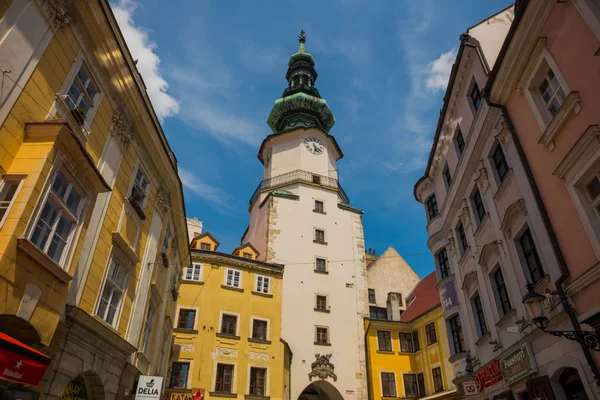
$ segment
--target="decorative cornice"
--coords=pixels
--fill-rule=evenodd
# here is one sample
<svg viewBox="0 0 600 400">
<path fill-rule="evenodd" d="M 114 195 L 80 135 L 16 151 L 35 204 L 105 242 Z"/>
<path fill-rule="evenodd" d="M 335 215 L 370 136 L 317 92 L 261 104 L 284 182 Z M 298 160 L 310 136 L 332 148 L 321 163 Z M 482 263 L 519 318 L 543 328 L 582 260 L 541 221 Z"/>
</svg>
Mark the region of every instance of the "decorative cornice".
<svg viewBox="0 0 600 400">
<path fill-rule="evenodd" d="M 467 291 L 468 288 L 472 283 L 477 281 L 477 272 L 475 271 L 471 271 L 466 274 L 463 279 L 462 287 L 460 288 L 464 291 Z"/>
<path fill-rule="evenodd" d="M 510 144 L 512 139 L 508 125 L 505 121 L 501 121 L 501 128 L 498 134 L 495 136 L 497 140 L 501 143 L 504 148 L 507 148 Z"/>
<path fill-rule="evenodd" d="M 126 113 L 125 109 L 121 106 L 114 112 L 112 121 L 112 125 L 110 130 L 111 134 L 117 138 L 125 149 L 132 141 L 134 137 L 132 128 L 131 127 L 130 119 Z"/>
<path fill-rule="evenodd" d="M 170 194 L 166 185 L 163 181 L 159 186 L 156 197 L 156 208 L 165 215 L 171 207 L 170 204 Z M 175 241 L 172 242 L 175 243 Z"/>
<path fill-rule="evenodd" d="M 582 274 L 567 284 L 566 289 L 568 295 L 571 296 L 579 292 L 590 285 L 594 283 L 600 279 L 600 262 L 594 265 L 588 269 Z"/>
<path fill-rule="evenodd" d="M 51 29 L 56 32 L 62 27 L 67 25 L 73 20 L 73 16 L 71 10 L 72 6 L 64 0 L 37 0 L 38 5 L 40 6 L 48 18 Z"/>
<path fill-rule="evenodd" d="M 547 37 L 539 37 L 531 53 L 528 61 L 520 76 L 520 78 L 516 85 L 516 88 L 521 91 L 527 90 L 526 86 L 529 79 L 533 74 L 542 53 L 546 47 L 547 43 Z"/>
<path fill-rule="evenodd" d="M 553 151 L 555 147 L 554 140 L 560 129 L 566 122 L 573 112 L 576 116 L 581 112 L 580 97 L 578 91 L 571 91 L 552 120 L 548 125 L 537 143 L 543 144 L 549 151 Z"/>
<path fill-rule="evenodd" d="M 483 246 L 481 250 L 479 258 L 477 262 L 479 265 L 487 267 L 487 264 L 491 255 L 495 254 L 499 254 L 499 250 L 501 243 L 498 239 Z"/>
<path fill-rule="evenodd" d="M 278 276 L 283 276 L 284 267 L 282 264 L 268 263 L 256 260 L 247 259 L 219 252 L 211 251 L 206 251 L 195 249 L 190 249 L 192 260 L 204 262 L 217 265 L 229 266 L 233 266 L 246 269 L 247 270 L 256 271 L 264 273 L 269 273 Z"/>
<path fill-rule="evenodd" d="M 504 214 L 500 228 L 501 231 L 506 232 L 511 237 L 511 230 L 510 230 L 513 220 L 519 215 L 527 216 L 527 211 L 525 201 L 523 198 L 521 198 L 509 206 L 506 210 Z"/>
<path fill-rule="evenodd" d="M 552 174 L 564 180 L 568 171 L 572 168 L 574 164 L 580 161 L 584 152 L 589 151 L 596 151 L 596 148 L 600 147 L 600 129 L 599 125 L 590 125 L 572 147 Z"/>
</svg>

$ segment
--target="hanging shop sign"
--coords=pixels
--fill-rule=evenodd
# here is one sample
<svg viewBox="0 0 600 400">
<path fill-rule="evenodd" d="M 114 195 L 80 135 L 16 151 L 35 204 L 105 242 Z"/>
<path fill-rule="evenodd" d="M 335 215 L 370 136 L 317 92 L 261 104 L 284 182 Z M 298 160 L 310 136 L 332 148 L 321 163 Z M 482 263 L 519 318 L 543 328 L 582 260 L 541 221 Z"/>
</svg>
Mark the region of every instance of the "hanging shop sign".
<svg viewBox="0 0 600 400">
<path fill-rule="evenodd" d="M 466 381 L 462 382 L 463 392 L 465 396 L 471 396 L 479 394 L 479 392 L 477 388 L 477 384 L 475 381 L 471 380 L 470 381 Z"/>
<path fill-rule="evenodd" d="M 149 376 L 141 375 L 139 378 L 138 384 L 135 397 L 135 400 L 159 400 L 161 396 L 161 393 L 163 381 L 163 377 L 157 376 Z"/>
<path fill-rule="evenodd" d="M 533 355 L 530 353 L 529 348 L 526 344 L 523 344 L 504 358 L 500 359 L 500 367 L 503 378 L 506 382 L 509 385 L 535 372 L 537 368 L 533 359 Z"/>
<path fill-rule="evenodd" d="M 1 332 L 0 333 L 0 378 L 20 383 L 34 386 L 38 385 L 45 371 L 51 360 L 48 356 Z"/>
<path fill-rule="evenodd" d="M 458 302 L 457 297 L 454 281 L 450 280 L 443 285 L 439 291 L 442 308 L 442 311 L 445 312 L 457 306 L 458 306 Z"/>
<path fill-rule="evenodd" d="M 503 380 L 503 377 L 500 369 L 500 365 L 498 360 L 494 360 L 485 366 L 479 369 L 475 374 L 475 379 L 477 386 L 478 391 L 480 392 L 487 388 L 488 388 Z"/>
</svg>

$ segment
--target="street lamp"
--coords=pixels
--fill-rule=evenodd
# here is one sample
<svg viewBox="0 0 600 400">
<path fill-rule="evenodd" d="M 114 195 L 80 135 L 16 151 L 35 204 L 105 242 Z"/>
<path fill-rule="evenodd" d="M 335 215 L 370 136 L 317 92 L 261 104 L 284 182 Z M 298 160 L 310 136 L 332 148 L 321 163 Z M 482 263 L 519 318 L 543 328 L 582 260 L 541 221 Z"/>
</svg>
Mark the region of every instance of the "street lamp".
<svg viewBox="0 0 600 400">
<path fill-rule="evenodd" d="M 589 348 L 596 351 L 600 351 L 600 338 L 593 332 L 578 330 L 580 331 L 555 331 L 547 330 L 549 323 L 549 319 L 544 315 L 545 311 L 545 305 L 546 297 L 535 291 L 533 284 L 527 282 L 527 293 L 522 299 L 523 304 L 525 305 L 530 318 L 536 326 L 544 332 L 559 337 L 563 337 L 567 339 L 584 343 Z"/>
</svg>

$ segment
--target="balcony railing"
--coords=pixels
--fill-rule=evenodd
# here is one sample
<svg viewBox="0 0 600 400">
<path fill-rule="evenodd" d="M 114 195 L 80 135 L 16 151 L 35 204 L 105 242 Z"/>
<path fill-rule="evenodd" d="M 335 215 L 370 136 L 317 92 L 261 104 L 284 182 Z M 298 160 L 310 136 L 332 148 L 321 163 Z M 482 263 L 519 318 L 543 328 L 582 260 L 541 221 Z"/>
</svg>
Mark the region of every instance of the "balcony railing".
<svg viewBox="0 0 600 400">
<path fill-rule="evenodd" d="M 303 182 L 312 184 L 337 190 L 342 198 L 342 202 L 346 204 L 350 203 L 349 198 L 339 183 L 337 179 L 312 173 L 304 170 L 295 170 L 290 172 L 272 177 L 261 181 L 255 190 L 250 200 L 249 204 L 252 205 L 259 195 L 261 191 L 272 188 L 280 187 L 287 184 L 298 182 Z"/>
</svg>

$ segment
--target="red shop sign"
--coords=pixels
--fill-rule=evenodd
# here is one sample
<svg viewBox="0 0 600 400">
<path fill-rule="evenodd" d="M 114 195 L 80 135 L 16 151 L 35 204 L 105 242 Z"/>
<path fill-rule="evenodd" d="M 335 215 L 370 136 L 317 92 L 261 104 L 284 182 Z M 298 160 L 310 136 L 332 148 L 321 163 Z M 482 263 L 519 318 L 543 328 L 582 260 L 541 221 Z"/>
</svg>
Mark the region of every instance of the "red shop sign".
<svg viewBox="0 0 600 400">
<path fill-rule="evenodd" d="M 498 360 L 494 360 L 482 368 L 475 374 L 475 381 L 479 392 L 483 391 L 484 388 L 490 387 L 499 382 L 503 380 L 503 378 Z"/>
<path fill-rule="evenodd" d="M 0 331 L 0 378 L 35 386 L 38 385 L 46 369 L 50 362 L 50 358 L 44 354 L 5 334 Z"/>
</svg>

